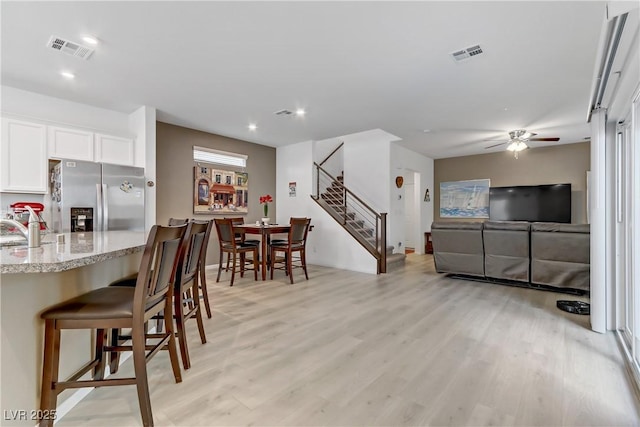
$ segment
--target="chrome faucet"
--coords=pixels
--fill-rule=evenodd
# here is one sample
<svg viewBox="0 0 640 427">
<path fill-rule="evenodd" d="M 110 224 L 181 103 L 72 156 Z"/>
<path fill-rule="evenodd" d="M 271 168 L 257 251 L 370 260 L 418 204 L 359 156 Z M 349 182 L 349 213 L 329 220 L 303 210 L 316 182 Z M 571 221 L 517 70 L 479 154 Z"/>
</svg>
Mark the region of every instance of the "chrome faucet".
<svg viewBox="0 0 640 427">
<path fill-rule="evenodd" d="M 21 223 L 15 220 L 6 218 L 0 218 L 0 224 L 4 224 L 9 225 L 15 227 L 28 241 L 28 230 L 26 226 L 25 226 Z"/>
</svg>

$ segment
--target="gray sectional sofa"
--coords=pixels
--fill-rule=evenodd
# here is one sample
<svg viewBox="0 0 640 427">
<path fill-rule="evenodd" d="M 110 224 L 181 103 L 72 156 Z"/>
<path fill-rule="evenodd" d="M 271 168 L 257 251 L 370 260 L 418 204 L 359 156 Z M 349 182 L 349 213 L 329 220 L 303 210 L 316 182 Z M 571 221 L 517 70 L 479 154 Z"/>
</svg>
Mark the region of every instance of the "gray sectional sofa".
<svg viewBox="0 0 640 427">
<path fill-rule="evenodd" d="M 432 224 L 431 231 L 434 253 L 434 260 L 437 272 L 468 276 L 485 280 L 507 283 L 539 288 L 546 287 L 583 292 L 590 292 L 590 232 L 588 224 L 571 224 L 492 221 L 481 222 L 463 221 L 437 221 Z"/>
</svg>

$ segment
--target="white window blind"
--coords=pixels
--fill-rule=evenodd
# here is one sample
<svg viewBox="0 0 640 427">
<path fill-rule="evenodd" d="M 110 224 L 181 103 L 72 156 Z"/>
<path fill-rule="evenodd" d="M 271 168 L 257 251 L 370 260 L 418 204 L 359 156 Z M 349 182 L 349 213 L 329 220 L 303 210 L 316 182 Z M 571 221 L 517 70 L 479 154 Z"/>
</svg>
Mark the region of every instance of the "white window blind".
<svg viewBox="0 0 640 427">
<path fill-rule="evenodd" d="M 245 168 L 248 157 L 249 156 L 240 154 L 211 149 L 202 147 L 194 146 L 193 149 L 193 157 L 195 162 L 201 162 L 225 165 L 234 166 Z"/>
</svg>

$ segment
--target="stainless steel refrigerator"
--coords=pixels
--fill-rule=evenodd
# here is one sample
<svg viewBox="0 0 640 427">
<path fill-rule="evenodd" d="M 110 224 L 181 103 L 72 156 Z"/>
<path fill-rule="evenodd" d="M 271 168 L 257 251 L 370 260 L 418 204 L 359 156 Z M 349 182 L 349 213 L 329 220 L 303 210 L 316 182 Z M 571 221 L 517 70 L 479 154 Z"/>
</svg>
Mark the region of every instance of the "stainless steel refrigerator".
<svg viewBox="0 0 640 427">
<path fill-rule="evenodd" d="M 51 174 L 52 222 L 54 232 L 104 231 L 121 230 L 144 231 L 144 168 L 71 160 L 62 160 L 53 167 Z"/>
</svg>

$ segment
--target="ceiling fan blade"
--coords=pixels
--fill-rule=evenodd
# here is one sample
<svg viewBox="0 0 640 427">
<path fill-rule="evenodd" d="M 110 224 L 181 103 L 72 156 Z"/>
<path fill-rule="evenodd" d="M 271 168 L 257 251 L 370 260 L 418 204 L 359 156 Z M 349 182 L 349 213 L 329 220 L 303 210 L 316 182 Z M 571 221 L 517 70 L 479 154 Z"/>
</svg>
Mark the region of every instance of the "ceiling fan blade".
<svg viewBox="0 0 640 427">
<path fill-rule="evenodd" d="M 507 142 L 500 142 L 502 143 L 492 145 L 487 147 L 484 148 L 487 149 L 488 149 L 496 147 L 502 145 L 507 144 Z"/>
<path fill-rule="evenodd" d="M 541 141 L 556 142 L 560 140 L 560 138 L 559 137 L 555 137 L 553 138 L 531 138 L 527 140 L 530 141 Z"/>
</svg>

